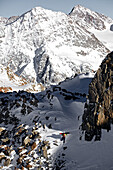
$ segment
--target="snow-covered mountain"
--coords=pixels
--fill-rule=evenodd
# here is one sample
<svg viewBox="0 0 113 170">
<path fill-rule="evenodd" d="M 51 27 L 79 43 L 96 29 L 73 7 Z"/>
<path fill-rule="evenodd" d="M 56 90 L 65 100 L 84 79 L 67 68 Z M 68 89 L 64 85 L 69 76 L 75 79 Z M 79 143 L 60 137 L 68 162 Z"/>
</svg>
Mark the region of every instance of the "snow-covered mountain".
<svg viewBox="0 0 113 170">
<path fill-rule="evenodd" d="M 91 29 L 93 28 L 97 30 L 105 30 L 107 25 L 105 24 L 107 23 L 109 24 L 113 22 L 111 18 L 107 17 L 106 16 L 96 12 L 92 11 L 91 10 L 86 8 L 79 5 L 75 6 L 72 10 L 69 15 L 73 18 L 74 18 L 74 19 L 80 26 L 84 28 L 85 26 L 85 29 Z"/>
<path fill-rule="evenodd" d="M 36 81 L 34 82 L 42 83 L 46 85 L 51 84 L 56 84 L 64 80 L 68 77 L 74 77 L 76 73 L 81 73 L 90 71 L 97 70 L 102 60 L 111 49 L 112 47 L 112 40 L 108 43 L 105 39 L 101 39 L 107 30 L 110 31 L 109 27 L 113 22 L 113 20 L 100 14 L 94 12 L 86 8 L 79 6 L 75 6 L 69 15 L 59 12 L 55 12 L 38 7 L 32 9 L 19 17 L 4 18 L 0 17 L 0 62 L 3 66 L 8 67 L 16 74 L 23 77 L 31 82 Z M 99 33 L 101 33 L 101 37 L 98 37 Z"/>
</svg>

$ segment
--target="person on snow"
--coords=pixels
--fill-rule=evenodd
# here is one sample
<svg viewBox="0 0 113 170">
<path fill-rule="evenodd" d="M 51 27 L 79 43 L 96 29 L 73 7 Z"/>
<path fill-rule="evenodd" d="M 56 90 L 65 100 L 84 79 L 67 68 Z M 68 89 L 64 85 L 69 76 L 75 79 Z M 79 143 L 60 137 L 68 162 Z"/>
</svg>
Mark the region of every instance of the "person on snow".
<svg viewBox="0 0 113 170">
<path fill-rule="evenodd" d="M 61 142 L 62 140 L 64 145 L 65 142 L 65 138 L 67 134 L 68 133 L 59 133 L 62 135 Z"/>
</svg>

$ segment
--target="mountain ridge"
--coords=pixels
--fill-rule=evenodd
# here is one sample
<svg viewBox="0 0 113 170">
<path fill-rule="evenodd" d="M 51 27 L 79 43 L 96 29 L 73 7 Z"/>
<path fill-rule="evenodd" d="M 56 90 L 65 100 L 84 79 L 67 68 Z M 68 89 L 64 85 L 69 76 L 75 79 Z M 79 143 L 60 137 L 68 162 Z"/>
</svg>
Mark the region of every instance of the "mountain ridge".
<svg viewBox="0 0 113 170">
<path fill-rule="evenodd" d="M 96 70 L 104 57 L 110 51 L 102 42 L 98 40 L 94 33 L 90 32 L 87 28 L 91 25 L 92 21 L 89 24 L 86 20 L 86 27 L 80 23 L 76 19 L 72 17 L 72 12 L 69 16 L 61 12 L 54 12 L 50 10 L 46 10 L 40 7 L 36 7 L 17 18 L 11 23 L 5 26 L 1 30 L 1 36 L 0 41 L 1 51 L 0 55 L 1 59 L 1 63 L 5 66 L 9 65 L 8 66 L 16 73 L 31 81 L 33 79 L 39 83 L 43 83 L 45 85 L 53 84 L 57 84 L 68 77 L 73 77 L 77 72 L 77 74 L 93 70 Z M 79 13 L 77 17 L 79 20 Z M 102 29 L 105 29 L 104 25 Z"/>
</svg>

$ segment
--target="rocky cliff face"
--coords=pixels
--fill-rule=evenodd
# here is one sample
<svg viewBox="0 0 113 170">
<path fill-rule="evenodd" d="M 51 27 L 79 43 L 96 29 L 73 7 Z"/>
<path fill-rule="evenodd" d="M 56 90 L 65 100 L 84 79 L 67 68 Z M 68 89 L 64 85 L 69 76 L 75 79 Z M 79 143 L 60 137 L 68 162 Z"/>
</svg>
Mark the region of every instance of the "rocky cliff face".
<svg viewBox="0 0 113 170">
<path fill-rule="evenodd" d="M 90 84 L 89 87 L 89 94 L 87 102 L 85 105 L 85 108 L 83 118 L 83 129 L 87 130 L 86 131 L 86 138 L 89 139 L 93 137 L 93 135 L 97 134 L 98 129 L 103 128 L 107 128 L 108 131 L 110 128 L 110 123 L 112 122 L 113 116 L 113 52 L 107 55 L 107 56 L 103 61 L 98 70 L 94 78 Z"/>
</svg>

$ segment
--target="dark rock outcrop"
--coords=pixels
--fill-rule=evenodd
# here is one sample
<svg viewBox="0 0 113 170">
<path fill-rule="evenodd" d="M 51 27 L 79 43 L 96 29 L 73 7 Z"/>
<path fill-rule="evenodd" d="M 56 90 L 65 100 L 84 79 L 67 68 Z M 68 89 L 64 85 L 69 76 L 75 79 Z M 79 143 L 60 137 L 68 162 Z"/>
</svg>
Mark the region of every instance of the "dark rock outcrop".
<svg viewBox="0 0 113 170">
<path fill-rule="evenodd" d="M 111 123 L 113 118 L 113 52 L 107 55 L 107 56 L 103 61 L 95 76 L 89 86 L 89 95 L 86 103 L 85 106 L 83 117 L 83 122 L 82 127 L 84 131 L 85 129 L 85 139 L 87 140 L 91 140 L 95 134 L 96 138 L 94 139 L 99 139 L 100 141 L 101 135 L 101 128 L 106 128 L 104 129 L 110 130 Z"/>
<path fill-rule="evenodd" d="M 113 23 L 110 27 L 110 31 L 113 31 Z"/>
</svg>

